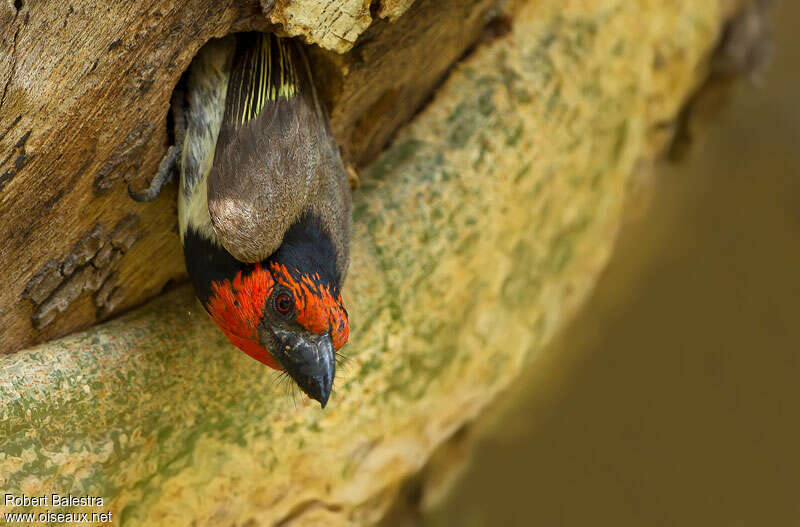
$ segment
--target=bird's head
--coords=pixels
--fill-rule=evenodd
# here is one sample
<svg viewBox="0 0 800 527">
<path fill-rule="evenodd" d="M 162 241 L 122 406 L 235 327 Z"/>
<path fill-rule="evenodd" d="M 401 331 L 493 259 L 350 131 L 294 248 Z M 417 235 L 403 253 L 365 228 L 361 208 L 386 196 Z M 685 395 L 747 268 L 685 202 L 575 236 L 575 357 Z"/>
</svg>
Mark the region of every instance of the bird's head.
<svg viewBox="0 0 800 527">
<path fill-rule="evenodd" d="M 306 394 L 319 402 L 324 409 L 329 397 L 335 373 L 335 354 L 349 339 L 348 316 L 337 288 L 318 273 L 307 274 L 276 261 L 255 264 L 236 274 L 233 278 L 213 282 L 206 308 L 211 317 L 227 336 L 232 343 L 257 360 L 273 368 L 286 371 Z"/>
</svg>

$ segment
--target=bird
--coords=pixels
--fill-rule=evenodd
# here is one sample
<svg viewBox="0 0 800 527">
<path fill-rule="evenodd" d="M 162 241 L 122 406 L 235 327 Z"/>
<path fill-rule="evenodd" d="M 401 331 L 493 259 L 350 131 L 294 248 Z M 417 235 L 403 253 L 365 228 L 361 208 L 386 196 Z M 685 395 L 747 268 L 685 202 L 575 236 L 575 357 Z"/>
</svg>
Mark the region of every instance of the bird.
<svg viewBox="0 0 800 527">
<path fill-rule="evenodd" d="M 337 353 L 349 339 L 349 318 L 340 293 L 348 270 L 352 222 L 350 185 L 326 112 L 316 92 L 309 61 L 302 43 L 267 33 L 253 32 L 232 35 L 210 42 L 200 50 L 187 71 L 183 89 L 174 90 L 172 102 L 176 144 L 169 148 L 148 188 L 139 193 L 129 188 L 130 197 L 140 202 L 153 200 L 179 167 L 178 224 L 187 272 L 200 304 L 233 345 L 268 367 L 285 371 L 308 396 L 325 408 L 333 387 Z"/>
</svg>

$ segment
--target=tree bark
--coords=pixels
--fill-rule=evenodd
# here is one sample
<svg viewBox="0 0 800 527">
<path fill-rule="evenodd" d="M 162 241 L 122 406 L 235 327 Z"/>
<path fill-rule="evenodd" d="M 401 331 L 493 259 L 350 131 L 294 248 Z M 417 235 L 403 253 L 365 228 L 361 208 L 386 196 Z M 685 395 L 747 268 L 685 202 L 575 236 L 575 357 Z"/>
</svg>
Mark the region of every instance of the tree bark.
<svg viewBox="0 0 800 527">
<path fill-rule="evenodd" d="M 708 75 L 709 59 L 735 6 L 727 1 L 538 0 L 510 2 L 488 32 L 479 31 L 495 3 L 416 0 L 402 17 L 395 10 L 409 2 L 380 3 L 377 13 L 400 18 L 372 24 L 346 55 L 318 51 L 314 62 L 340 138 L 351 159 L 365 163 L 361 186 L 354 194 L 354 233 L 351 270 L 343 295 L 351 312 L 351 338 L 329 407 L 323 412 L 276 379 L 276 375 L 232 348 L 184 288 L 92 330 L 0 359 L 0 485 L 9 493 L 36 495 L 54 492 L 105 497 L 107 507 L 124 525 L 348 525 L 376 521 L 393 501 L 405 477 L 421 469 L 432 452 L 516 378 L 521 367 L 547 344 L 587 295 L 609 255 L 637 169 L 665 151 L 682 108 Z M 142 301 L 183 272 L 174 225 L 174 194 L 145 207 L 127 200 L 124 181 L 144 182 L 167 146 L 164 122 L 170 90 L 203 40 L 232 30 L 258 27 L 265 22 L 257 8 L 194 0 L 181 7 L 159 1 L 89 10 L 55 2 L 51 11 L 30 3 L 4 19 L 5 76 L 0 123 L 5 178 L 1 196 L 4 277 L 11 277 L 0 295 L 6 350 L 85 325 L 97 319 L 91 294 L 101 295 L 109 314 Z M 95 294 L 85 284 L 42 331 L 32 331 L 29 318 L 76 277 L 101 284 Z M 481 43 L 455 65 L 431 101 L 374 161 L 369 160 L 424 100 L 452 61 L 479 38 Z M 112 260 L 113 288 L 96 275 Z M 309 36 L 327 46 L 329 31 Z"/>
<path fill-rule="evenodd" d="M 207 40 L 243 30 L 272 30 L 336 50 L 313 49 L 313 65 L 324 101 L 330 111 L 334 132 L 349 162 L 362 165 L 373 159 L 395 131 L 423 104 L 452 63 L 479 39 L 499 0 L 420 0 L 402 17 L 409 1 L 383 0 L 370 12 L 370 2 L 346 0 L 323 3 L 304 0 L 271 2 L 219 0 L 100 2 L 96 0 L 0 3 L 0 224 L 2 284 L 0 291 L 0 352 L 9 352 L 73 332 L 126 310 L 161 292 L 166 284 L 186 279 L 177 235 L 174 185 L 157 201 L 143 205 L 128 198 L 127 184 L 140 188 L 153 176 L 168 146 L 167 114 L 172 90 L 198 50 Z"/>
</svg>

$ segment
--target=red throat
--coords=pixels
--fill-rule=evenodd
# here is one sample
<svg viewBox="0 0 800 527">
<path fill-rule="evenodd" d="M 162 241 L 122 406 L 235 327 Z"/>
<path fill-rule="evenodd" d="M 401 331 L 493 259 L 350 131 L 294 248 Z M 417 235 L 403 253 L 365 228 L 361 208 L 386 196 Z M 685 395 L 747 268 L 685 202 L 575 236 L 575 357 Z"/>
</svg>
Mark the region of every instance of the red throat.
<svg viewBox="0 0 800 527">
<path fill-rule="evenodd" d="M 340 295 L 333 296 L 328 287 L 321 285 L 318 275 L 301 275 L 296 279 L 282 264 L 272 263 L 269 270 L 257 263 L 253 270 L 244 276 L 240 271 L 233 279 L 212 283 L 212 294 L 205 306 L 210 316 L 232 343 L 253 358 L 274 369 L 282 369 L 269 351 L 260 344 L 257 329 L 276 281 L 292 291 L 295 303 L 296 321 L 307 330 L 316 334 L 322 334 L 330 330 L 333 345 L 338 351 L 349 339 L 349 323 Z"/>
<path fill-rule="evenodd" d="M 281 369 L 275 359 L 259 342 L 257 327 L 263 315 L 264 307 L 275 283 L 271 274 L 258 263 L 252 272 L 243 276 L 241 272 L 237 273 L 233 280 L 212 283 L 213 294 L 209 300 L 206 308 L 210 316 L 226 335 L 230 342 L 255 359 L 274 369 Z"/>
</svg>

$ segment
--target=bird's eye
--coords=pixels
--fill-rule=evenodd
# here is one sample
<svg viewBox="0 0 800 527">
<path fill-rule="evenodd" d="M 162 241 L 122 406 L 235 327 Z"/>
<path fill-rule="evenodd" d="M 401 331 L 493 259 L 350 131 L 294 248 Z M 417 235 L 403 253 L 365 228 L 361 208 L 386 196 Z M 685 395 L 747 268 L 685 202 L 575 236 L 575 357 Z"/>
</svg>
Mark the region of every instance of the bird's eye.
<svg viewBox="0 0 800 527">
<path fill-rule="evenodd" d="M 289 294 L 285 293 L 280 293 L 275 299 L 274 305 L 277 311 L 282 314 L 285 315 L 291 312 L 293 306 L 292 304 L 292 300 Z"/>
</svg>

